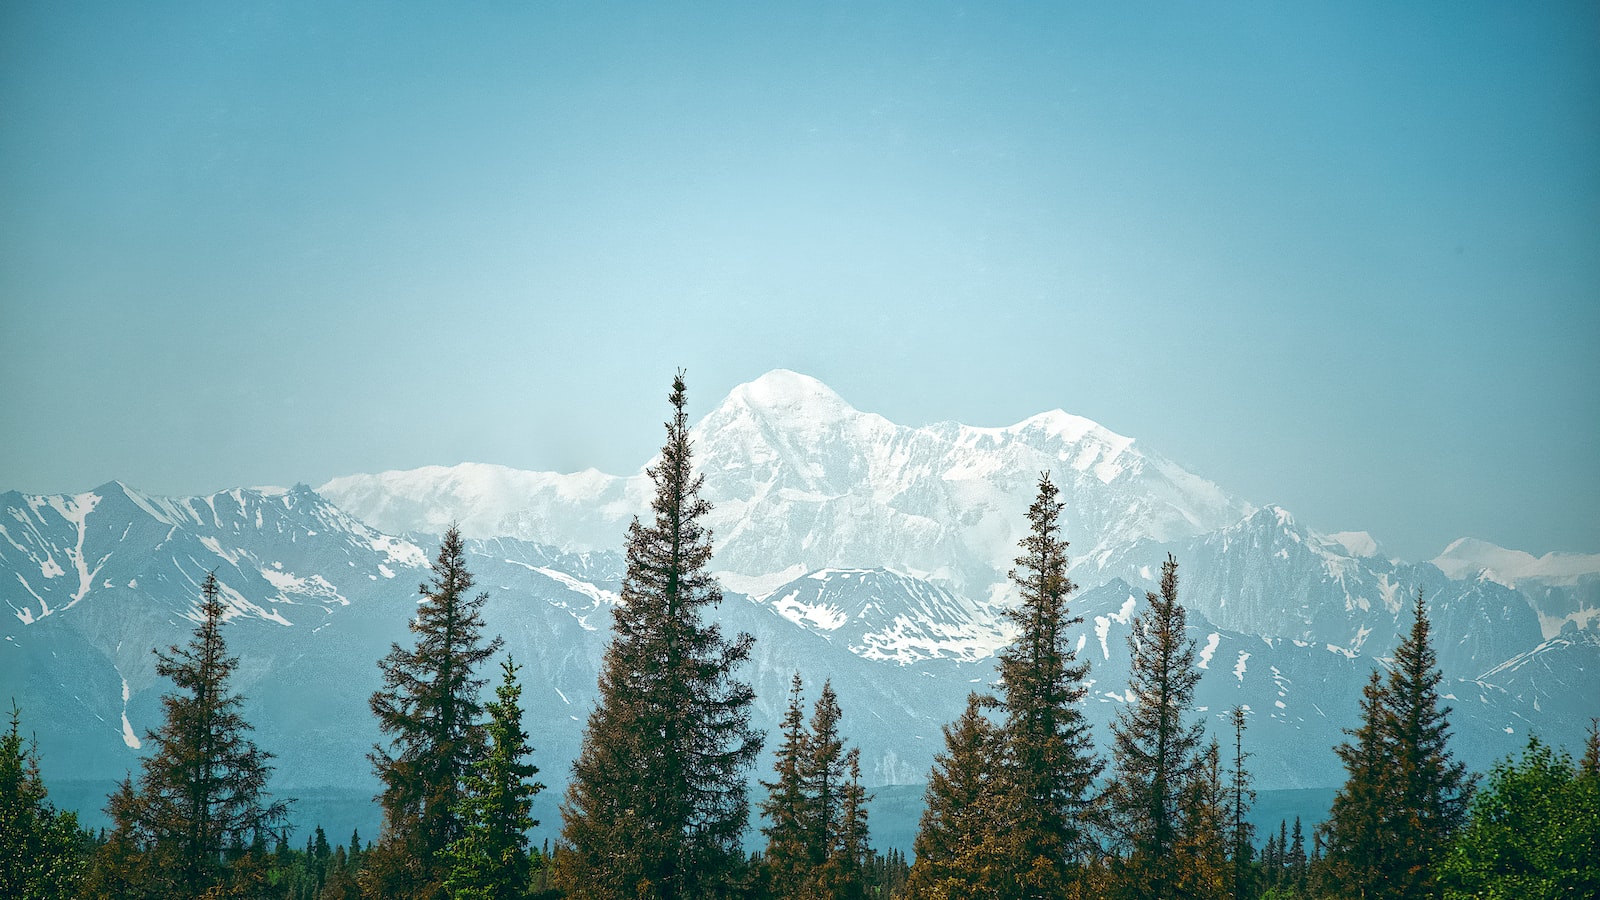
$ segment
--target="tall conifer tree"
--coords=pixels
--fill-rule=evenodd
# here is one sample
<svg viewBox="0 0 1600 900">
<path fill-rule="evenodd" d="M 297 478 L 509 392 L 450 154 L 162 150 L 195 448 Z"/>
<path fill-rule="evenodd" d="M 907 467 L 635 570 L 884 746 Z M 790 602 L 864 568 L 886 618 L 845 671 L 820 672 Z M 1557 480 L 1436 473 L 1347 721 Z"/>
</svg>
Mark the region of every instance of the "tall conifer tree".
<svg viewBox="0 0 1600 900">
<path fill-rule="evenodd" d="M 249 737 L 252 727 L 239 712 L 244 699 L 230 690 L 229 681 L 239 659 L 229 654 L 220 628 L 225 615 L 219 582 L 211 572 L 202 583 L 198 622 L 189 645 L 157 652 L 156 674 L 172 680 L 175 690 L 162 695 L 163 724 L 145 737 L 151 746 L 136 787 L 130 778 L 109 801 L 107 809 L 117 827 L 102 858 L 113 869 L 126 866 L 121 875 L 108 871 L 100 882 L 144 882 L 138 889 L 196 897 L 226 878 L 223 851 L 244 846 L 271 830 L 285 815 L 286 803 L 270 801 L 266 788 L 272 755 L 259 749 Z"/>
<path fill-rule="evenodd" d="M 730 640 L 702 617 L 721 602 L 721 591 L 707 569 L 712 555 L 711 535 L 701 522 L 711 507 L 700 495 L 704 477 L 693 473 L 683 374 L 678 373 L 669 399 L 673 410 L 660 460 L 647 470 L 655 485 L 652 525 L 635 520 L 628 531 L 627 568 L 599 681 L 599 704 L 590 717 L 563 808 L 563 851 L 558 875 L 572 897 L 681 899 L 725 897 L 743 876 L 740 840 L 749 810 L 744 775 L 759 754 L 761 735 L 749 726 L 753 690 L 734 673 L 747 660 L 754 639 L 744 633 Z"/>
<path fill-rule="evenodd" d="M 1410 633 L 1396 648 L 1389 675 L 1380 688 L 1376 672 L 1363 697 L 1361 727 L 1352 733 L 1357 742 L 1336 748 L 1350 776 L 1335 799 L 1328 825 L 1328 860 L 1333 881 L 1345 890 L 1369 897 L 1417 899 L 1436 895 L 1435 868 L 1466 815 L 1472 784 L 1463 765 L 1454 759 L 1448 748 L 1450 707 L 1440 707 L 1438 670 L 1423 598 L 1419 589 Z"/>
<path fill-rule="evenodd" d="M 1007 751 L 1004 778 L 1016 816 L 1009 829 L 1009 863 L 1025 897 L 1061 897 L 1070 881 L 1072 867 L 1091 849 L 1088 826 L 1089 792 L 1103 765 L 1094 755 L 1091 728 L 1080 707 L 1087 693 L 1088 662 L 1078 662 L 1069 629 L 1083 621 L 1068 612 L 1067 597 L 1076 587 L 1067 577 L 1067 542 L 1061 536 L 1059 520 L 1063 504 L 1047 472 L 1040 476 L 1037 497 L 1028 510 L 1029 534 L 1019 543 L 1023 552 L 1009 576 L 1020 592 L 1021 604 L 1005 611 L 1018 630 L 1018 637 L 999 654 L 1001 702 L 1006 711 L 1004 734 Z"/>
<path fill-rule="evenodd" d="M 994 898 L 1009 896 L 1014 887 L 996 866 L 1004 833 L 1009 824 L 1004 811 L 999 766 L 1005 743 L 1000 729 L 990 722 L 983 710 L 997 704 L 993 698 L 971 693 L 964 714 L 953 724 L 944 726 L 945 752 L 936 756 L 925 794 L 925 806 L 914 842 L 914 859 L 905 888 L 906 900 L 953 900 L 957 898 Z"/>
<path fill-rule="evenodd" d="M 784 742 L 775 761 L 776 782 L 763 782 L 770 792 L 760 808 L 770 824 L 762 829 L 769 839 L 763 862 L 768 893 L 775 898 L 845 898 L 859 896 L 863 893 L 868 852 L 867 796 L 860 782 L 859 753 L 854 747 L 846 751 L 839 724 L 843 715 L 830 682 L 825 682 L 808 728 L 801 725 L 800 712 L 801 683 L 797 673 L 792 683 L 789 708 L 784 721 Z"/>
<path fill-rule="evenodd" d="M 463 834 L 447 850 L 449 868 L 444 885 L 453 900 L 513 900 L 528 894 L 534 861 L 530 857 L 527 832 L 540 824 L 531 817 L 532 797 L 545 786 L 532 780 L 539 769 L 526 759 L 532 753 L 527 732 L 522 728 L 521 687 L 516 678 L 517 666 L 509 658 L 501 664 L 502 682 L 496 689 L 496 699 L 488 705 L 489 752 L 472 766 L 466 781 L 466 790 L 456 810 L 463 824 Z"/>
<path fill-rule="evenodd" d="M 486 734 L 479 692 L 487 680 L 476 676 L 477 668 L 502 646 L 499 636 L 485 642 L 481 612 L 489 594 L 470 594 L 474 581 L 465 564 L 464 544 L 454 525 L 444 534 L 430 581 L 418 587 L 422 598 L 408 627 L 418 639 L 409 650 L 396 643 L 379 663 L 384 685 L 371 696 L 369 704 L 391 746 L 376 745 L 369 757 L 382 783 L 383 830 L 367 864 L 362 888 L 368 896 L 388 898 L 433 898 L 442 896 L 446 862 L 444 851 L 464 833 L 458 810 L 469 769 L 484 753 Z"/>
<path fill-rule="evenodd" d="M 1250 900 L 1255 894 L 1251 864 L 1254 829 L 1246 815 L 1256 796 L 1250 786 L 1251 777 L 1243 762 L 1252 754 L 1243 750 L 1242 737 L 1246 727 L 1246 710 L 1241 704 L 1230 709 L 1229 720 L 1235 732 L 1235 745 L 1229 785 L 1231 804 L 1229 819 L 1231 874 L 1231 892 L 1234 900 Z"/>
<path fill-rule="evenodd" d="M 782 898 L 798 895 L 812 864 L 807 839 L 807 802 L 803 772 L 808 754 L 809 739 L 805 724 L 801 677 L 798 672 L 793 676 L 787 709 L 782 724 L 782 743 L 777 751 L 774 766 L 776 780 L 762 783 L 769 793 L 759 806 L 766 823 L 761 830 L 768 839 L 762 865 L 767 892 L 771 897 Z"/>
<path fill-rule="evenodd" d="M 1129 640 L 1132 659 L 1127 706 L 1120 710 L 1113 725 L 1113 776 L 1106 795 L 1114 834 L 1128 851 L 1119 868 L 1119 882 L 1128 896 L 1161 900 L 1173 896 L 1179 870 L 1185 863 L 1175 853 L 1183 822 L 1180 806 L 1196 760 L 1203 729 L 1202 723 L 1184 724 L 1200 674 L 1195 665 L 1195 642 L 1185 634 L 1186 613 L 1177 596 L 1177 562 L 1170 555 L 1163 565 L 1159 594 L 1147 593 L 1147 607 L 1135 618 Z"/>
</svg>

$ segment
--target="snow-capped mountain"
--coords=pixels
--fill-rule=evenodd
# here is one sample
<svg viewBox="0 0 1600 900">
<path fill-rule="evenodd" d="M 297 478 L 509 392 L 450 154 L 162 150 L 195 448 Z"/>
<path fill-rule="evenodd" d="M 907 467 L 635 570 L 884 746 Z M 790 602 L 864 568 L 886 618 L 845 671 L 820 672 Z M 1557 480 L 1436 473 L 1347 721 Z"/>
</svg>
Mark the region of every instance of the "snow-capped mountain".
<svg viewBox="0 0 1600 900">
<path fill-rule="evenodd" d="M 1453 543 L 1431 562 L 1450 578 L 1491 581 L 1520 591 L 1537 613 L 1545 637 L 1554 637 L 1570 627 L 1581 630 L 1600 631 L 1600 554 L 1549 553 L 1537 558 L 1525 552 L 1506 549 L 1485 541 L 1465 537 Z"/>
<path fill-rule="evenodd" d="M 886 567 L 944 584 L 957 593 L 987 601 L 1002 587 L 1026 525 L 1019 513 L 1033 499 L 1039 473 L 1048 469 L 1062 494 L 1077 555 L 1090 558 L 1140 539 L 1179 540 L 1234 523 L 1251 507 L 1134 441 L 1058 409 L 1001 429 L 942 424 L 913 429 L 855 409 L 817 379 L 779 369 L 735 389 L 693 428 L 697 468 L 707 476 L 704 494 L 714 505 L 708 521 L 716 537 L 717 564 L 742 590 L 769 590 L 805 571 Z M 510 536 L 577 549 L 616 549 L 630 517 L 645 512 L 650 494 L 645 475 L 609 476 L 591 470 L 566 476 L 468 464 L 335 478 L 318 490 L 354 515 L 388 532 L 438 532 L 454 520 L 471 536 Z"/>
<path fill-rule="evenodd" d="M 792 623 L 827 638 L 868 660 L 889 660 L 901 664 L 930 659 L 951 659 L 969 662 L 985 659 L 1009 642 L 1012 636 L 991 611 L 929 582 L 883 568 L 846 570 L 825 568 L 798 578 L 757 599 Z"/>
</svg>

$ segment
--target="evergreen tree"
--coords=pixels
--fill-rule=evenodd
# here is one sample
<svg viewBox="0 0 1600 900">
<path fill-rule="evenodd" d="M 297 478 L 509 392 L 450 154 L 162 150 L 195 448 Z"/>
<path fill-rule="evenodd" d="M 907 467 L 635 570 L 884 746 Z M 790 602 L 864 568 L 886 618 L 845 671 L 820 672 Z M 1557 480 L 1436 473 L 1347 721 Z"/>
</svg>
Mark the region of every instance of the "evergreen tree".
<svg viewBox="0 0 1600 900">
<path fill-rule="evenodd" d="M 1089 792 L 1103 765 L 1094 755 L 1091 728 L 1080 707 L 1087 693 L 1088 662 L 1078 662 L 1069 629 L 1083 620 L 1068 613 L 1067 596 L 1076 588 L 1067 577 L 1067 542 L 1061 538 L 1059 520 L 1063 504 L 1047 472 L 1040 476 L 1037 497 L 1027 512 L 1031 532 L 1020 543 L 1023 552 L 1009 576 L 1018 588 L 1022 603 L 1005 611 L 1018 630 L 1018 637 L 999 654 L 1001 702 L 1007 713 L 1003 731 L 1007 750 L 1004 782 L 1017 815 L 1008 834 L 1010 864 L 1025 897 L 1057 898 L 1066 891 L 1074 864 L 1091 849 L 1088 827 Z"/>
<path fill-rule="evenodd" d="M 1250 786 L 1251 778 L 1243 763 L 1251 754 L 1242 750 L 1242 736 L 1246 726 L 1246 712 L 1244 706 L 1236 705 L 1230 710 L 1229 720 L 1235 731 L 1234 763 L 1230 773 L 1231 808 L 1229 825 L 1231 869 L 1231 892 L 1234 900 L 1248 900 L 1255 895 L 1252 873 L 1253 826 L 1245 816 L 1256 796 Z"/>
<path fill-rule="evenodd" d="M 457 810 L 470 766 L 484 754 L 485 734 L 479 693 L 486 680 L 476 677 L 476 668 L 501 647 L 500 637 L 484 642 L 481 612 L 489 594 L 470 595 L 473 579 L 466 567 L 464 548 L 458 529 L 452 525 L 443 538 L 430 581 L 418 587 L 422 598 L 408 627 L 417 639 L 413 649 L 394 644 L 379 664 L 384 683 L 368 702 L 391 746 L 375 745 L 369 757 L 382 784 L 383 833 L 367 864 L 363 889 L 370 896 L 426 900 L 443 896 L 444 850 L 464 834 Z"/>
<path fill-rule="evenodd" d="M 1337 748 L 1351 776 L 1335 800 L 1328 827 L 1330 874 L 1342 889 L 1369 897 L 1415 898 L 1435 896 L 1434 868 L 1464 819 L 1472 785 L 1463 767 L 1448 751 L 1448 707 L 1441 707 L 1437 687 L 1442 677 L 1436 664 L 1423 597 L 1418 591 L 1411 632 L 1396 649 L 1392 668 L 1382 689 L 1375 674 L 1362 704 L 1363 724 L 1354 734 L 1358 743 Z"/>
<path fill-rule="evenodd" d="M 748 658 L 753 640 L 747 633 L 726 640 L 719 626 L 702 621 L 704 613 L 721 603 L 721 591 L 707 569 L 712 553 L 711 537 L 701 521 L 711 507 L 700 495 L 704 477 L 692 472 L 684 380 L 679 372 L 669 398 L 674 411 L 659 461 L 647 471 L 656 487 L 651 526 L 635 520 L 628 531 L 627 568 L 599 681 L 599 704 L 590 717 L 563 807 L 564 852 L 559 877 L 572 897 L 651 897 L 673 900 L 722 897 L 732 892 L 743 877 L 744 857 L 739 843 L 749 813 L 744 775 L 758 755 L 762 736 L 749 725 L 753 691 L 733 673 Z"/>
<path fill-rule="evenodd" d="M 861 900 L 868 896 L 869 868 L 873 855 L 870 845 L 867 803 L 870 798 L 861 782 L 859 750 L 853 747 L 845 755 L 845 773 L 847 780 L 840 784 L 838 824 L 830 838 L 829 853 L 822 872 L 822 888 L 819 897 L 841 900 Z"/>
<path fill-rule="evenodd" d="M 1287 855 L 1286 870 L 1286 880 L 1297 892 L 1304 891 L 1308 864 L 1301 818 L 1296 816 L 1293 828 L 1291 841 Z"/>
<path fill-rule="evenodd" d="M 1227 896 L 1230 883 L 1228 820 L 1231 808 L 1231 796 L 1224 779 L 1219 746 L 1214 739 L 1196 758 L 1179 805 L 1181 822 L 1175 844 L 1176 855 L 1183 863 L 1175 868 L 1173 895 L 1196 900 L 1220 900 Z"/>
<path fill-rule="evenodd" d="M 1001 811 L 999 761 L 1005 745 L 1002 732 L 985 717 L 984 709 L 996 705 L 994 699 L 973 693 L 962 716 L 952 725 L 944 726 L 945 752 L 936 756 L 925 794 L 925 806 L 913 846 L 914 858 L 905 889 L 906 900 L 973 900 L 1009 896 L 1004 875 L 995 865 L 1001 838 L 1009 824 Z"/>
<path fill-rule="evenodd" d="M 529 735 L 522 729 L 521 688 L 515 676 L 518 667 L 509 659 L 502 663 L 502 683 L 496 688 L 496 700 L 488 704 L 490 745 L 487 755 L 474 765 L 466 781 L 466 791 L 456 809 L 465 831 L 446 851 L 450 867 L 444 884 L 453 900 L 511 900 L 527 895 L 533 863 L 529 854 L 527 832 L 540 824 L 531 818 L 532 797 L 545 786 L 531 780 L 539 769 L 525 760 L 533 750 L 528 744 Z"/>
<path fill-rule="evenodd" d="M 140 890 L 163 890 L 179 896 L 197 896 L 225 880 L 224 851 L 244 846 L 270 831 L 285 816 L 286 803 L 269 801 L 266 789 L 272 755 L 260 750 L 248 736 L 252 728 L 239 712 L 244 698 L 231 692 L 228 683 L 239 659 L 229 655 L 220 629 L 225 615 L 219 582 L 212 572 L 204 580 L 197 626 L 189 645 L 157 652 L 156 674 L 172 680 L 175 690 L 162 696 L 164 717 L 160 729 L 145 734 L 153 749 L 144 759 L 137 789 L 128 780 L 110 800 L 107 808 L 117 827 L 102 858 L 110 868 L 100 883 L 129 882 L 116 890 L 137 895 Z"/>
<path fill-rule="evenodd" d="M 801 682 L 797 673 L 792 683 L 789 708 L 784 719 L 784 742 L 775 761 L 776 782 L 763 782 L 770 794 L 760 807 L 769 824 L 761 829 L 768 837 L 768 848 L 762 863 L 769 895 L 775 898 L 850 898 L 864 895 L 869 850 L 865 791 L 860 782 L 858 750 L 846 751 L 839 726 L 842 714 L 830 682 L 825 682 L 808 729 L 800 724 Z"/>
<path fill-rule="evenodd" d="M 1473 798 L 1469 820 L 1439 870 L 1446 898 L 1469 897 L 1528 900 L 1600 896 L 1600 775 L 1574 763 L 1566 753 L 1558 753 L 1532 736 L 1520 760 L 1506 759 L 1494 767 L 1483 789 Z"/>
<path fill-rule="evenodd" d="M 36 746 L 22 738 L 20 731 L 20 711 L 14 704 L 9 729 L 0 739 L 0 896 L 17 900 L 41 900 L 71 896 L 81 881 L 85 867 L 83 852 L 84 837 L 72 812 L 58 812 L 50 802 L 39 770 Z"/>
<path fill-rule="evenodd" d="M 1392 785 L 1384 693 L 1379 672 L 1375 669 L 1370 675 L 1361 700 L 1361 723 L 1355 730 L 1345 729 L 1354 741 L 1345 742 L 1335 749 L 1347 772 L 1347 780 L 1333 800 L 1329 818 L 1323 827 L 1326 852 L 1323 862 L 1323 878 L 1330 886 L 1341 887 L 1358 896 L 1386 896 L 1364 893 L 1370 887 L 1375 887 L 1383 877 L 1384 843 L 1392 794 Z"/>
<path fill-rule="evenodd" d="M 1134 621 L 1129 640 L 1131 655 L 1129 704 L 1119 712 L 1113 725 L 1113 777 L 1106 794 L 1114 834 L 1128 852 L 1119 865 L 1119 882 L 1126 895 L 1157 900 L 1171 897 L 1184 862 L 1176 854 L 1182 820 L 1179 805 L 1197 759 L 1203 724 L 1184 724 L 1200 674 L 1195 666 L 1195 642 L 1185 635 L 1186 615 L 1177 598 L 1177 562 L 1170 555 L 1163 565 L 1160 594 L 1147 593 L 1147 606 Z"/>
<path fill-rule="evenodd" d="M 798 896 L 812 863 L 807 840 L 807 811 L 803 771 L 809 751 L 802 699 L 802 681 L 798 671 L 792 679 L 788 706 L 782 724 L 783 742 L 777 751 L 774 767 L 776 780 L 762 783 L 769 793 L 758 807 L 767 824 L 760 829 L 767 838 L 766 850 L 762 860 L 762 872 L 769 896 L 781 898 Z"/>
</svg>

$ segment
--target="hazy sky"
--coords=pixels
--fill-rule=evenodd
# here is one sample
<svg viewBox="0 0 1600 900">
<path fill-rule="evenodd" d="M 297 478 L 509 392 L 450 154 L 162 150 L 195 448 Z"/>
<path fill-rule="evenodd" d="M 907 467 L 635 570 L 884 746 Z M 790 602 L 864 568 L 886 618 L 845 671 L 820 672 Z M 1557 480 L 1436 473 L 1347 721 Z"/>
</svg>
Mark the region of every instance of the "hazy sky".
<svg viewBox="0 0 1600 900">
<path fill-rule="evenodd" d="M 671 373 L 686 366 L 696 417 L 738 384 L 778 366 L 818 376 L 855 405 L 902 423 L 1006 424 L 1058 406 L 1135 438 L 1255 503 L 1281 503 L 1321 530 L 1370 529 L 1391 554 L 1423 560 L 1464 534 L 1531 551 L 1600 550 L 1600 10 L 1593 4 L 1068 4 L 705 4 L 664 12 L 658 4 L 4 4 L 0 33 L 0 489 L 78 491 L 115 478 L 158 493 L 188 493 L 468 460 L 531 468 L 635 471 L 659 446 Z"/>
</svg>

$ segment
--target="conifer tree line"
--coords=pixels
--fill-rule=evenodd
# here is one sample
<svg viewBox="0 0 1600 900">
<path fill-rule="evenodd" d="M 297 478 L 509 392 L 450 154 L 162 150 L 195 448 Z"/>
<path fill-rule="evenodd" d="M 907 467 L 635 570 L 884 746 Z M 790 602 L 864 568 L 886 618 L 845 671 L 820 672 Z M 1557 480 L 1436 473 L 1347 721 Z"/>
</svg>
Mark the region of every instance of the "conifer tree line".
<svg viewBox="0 0 1600 900">
<path fill-rule="evenodd" d="M 1364 688 L 1359 718 L 1336 751 L 1348 774 L 1324 823 L 1285 822 L 1259 842 L 1247 818 L 1253 801 L 1247 708 L 1228 710 L 1226 732 L 1210 735 L 1193 702 L 1199 675 L 1172 556 L 1131 624 L 1129 683 L 1107 747 L 1098 749 L 1084 711 L 1091 670 L 1075 653 L 1084 620 L 1073 612 L 1059 490 L 1043 472 L 1010 578 L 1018 601 L 1007 613 L 1017 637 L 998 654 L 995 692 L 970 694 L 930 772 L 912 858 L 872 849 L 868 794 L 835 687 L 826 679 L 810 703 L 804 673 L 793 674 L 779 733 L 771 736 L 771 776 L 755 772 L 765 737 L 750 725 L 754 691 L 740 674 L 754 643 L 748 634 L 725 635 L 712 616 L 723 596 L 708 567 L 714 550 L 688 430 L 684 373 L 674 378 L 650 514 L 627 529 L 626 573 L 580 754 L 572 763 L 557 842 L 532 847 L 536 736 L 524 725 L 518 668 L 486 628 L 458 529 L 447 530 L 409 626 L 414 641 L 377 661 L 383 683 L 369 700 L 381 737 L 368 758 L 380 783 L 381 832 L 333 845 L 319 825 L 300 847 L 290 842 L 290 803 L 269 794 L 273 755 L 256 744 L 230 681 L 239 664 L 224 643 L 225 589 L 211 573 L 202 581 L 190 642 L 156 652 L 156 673 L 170 681 L 161 726 L 145 735 L 153 750 L 106 801 L 112 829 L 91 834 L 50 802 L 18 709 L 0 740 L 0 897 L 500 900 L 567 897 L 603 900 L 956 900 L 960 898 L 1339 898 L 1600 897 L 1600 724 L 1594 723 L 1579 761 L 1533 737 L 1521 757 L 1504 759 L 1479 784 L 1453 756 L 1424 596 L 1416 596 L 1409 633 Z M 754 853 L 745 849 L 752 806 L 759 824 Z"/>
</svg>

